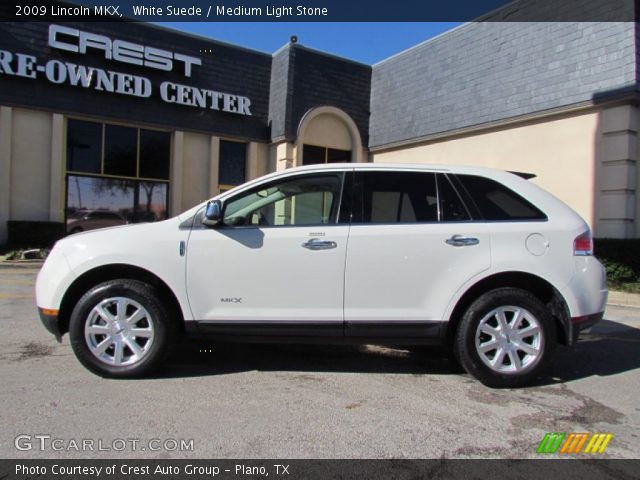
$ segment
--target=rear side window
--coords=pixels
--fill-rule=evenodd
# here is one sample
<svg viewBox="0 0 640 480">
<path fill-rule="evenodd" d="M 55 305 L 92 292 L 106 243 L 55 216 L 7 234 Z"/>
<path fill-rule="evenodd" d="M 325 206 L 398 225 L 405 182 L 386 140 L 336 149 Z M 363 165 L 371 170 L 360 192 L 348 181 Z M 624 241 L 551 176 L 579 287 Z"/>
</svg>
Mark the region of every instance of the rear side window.
<svg viewBox="0 0 640 480">
<path fill-rule="evenodd" d="M 352 223 L 421 223 L 470 221 L 472 218 L 467 207 L 447 175 L 428 172 L 408 172 L 371 171 L 357 173 L 354 185 L 355 201 L 354 200 Z"/>
<path fill-rule="evenodd" d="M 360 192 L 357 196 L 360 201 L 354 212 L 354 221 L 368 223 L 397 223 L 438 222 L 438 211 L 436 181 L 435 174 L 431 173 L 397 172 L 375 172 L 363 172 L 359 174 L 356 187 Z"/>
<path fill-rule="evenodd" d="M 545 214 L 519 195 L 501 184 L 491 179 L 483 177 L 471 175 L 457 175 L 457 177 L 467 191 L 471 198 L 478 208 L 485 220 L 490 221 L 546 220 L 547 218 Z"/>
</svg>

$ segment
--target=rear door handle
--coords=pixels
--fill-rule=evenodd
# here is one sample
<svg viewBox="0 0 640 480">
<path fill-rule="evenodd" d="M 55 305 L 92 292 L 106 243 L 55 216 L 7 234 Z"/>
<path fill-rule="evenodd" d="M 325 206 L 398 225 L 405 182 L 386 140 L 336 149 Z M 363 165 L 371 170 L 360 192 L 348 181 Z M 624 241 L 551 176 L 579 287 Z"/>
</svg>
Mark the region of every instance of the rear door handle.
<svg viewBox="0 0 640 480">
<path fill-rule="evenodd" d="M 476 245 L 480 243 L 478 238 L 472 237 L 465 237 L 461 235 L 452 235 L 454 236 L 444 241 L 449 245 L 457 247 L 467 246 L 471 246 Z"/>
<path fill-rule="evenodd" d="M 324 250 L 333 249 L 337 247 L 337 243 L 333 241 L 329 241 L 321 240 L 317 238 L 313 238 L 302 244 L 302 247 L 312 250 Z"/>
</svg>

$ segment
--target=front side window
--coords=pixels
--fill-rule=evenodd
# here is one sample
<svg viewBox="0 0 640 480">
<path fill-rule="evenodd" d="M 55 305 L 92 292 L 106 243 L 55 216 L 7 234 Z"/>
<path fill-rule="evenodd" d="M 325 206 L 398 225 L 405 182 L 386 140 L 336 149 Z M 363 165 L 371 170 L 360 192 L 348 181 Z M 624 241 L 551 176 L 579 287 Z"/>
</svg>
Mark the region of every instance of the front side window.
<svg viewBox="0 0 640 480">
<path fill-rule="evenodd" d="M 464 187 L 484 218 L 484 220 L 491 221 L 545 220 L 547 218 L 545 214 L 522 197 L 505 186 L 491 179 L 473 175 L 457 175 L 457 177 Z"/>
<path fill-rule="evenodd" d="M 324 174 L 301 175 L 264 184 L 242 193 L 225 202 L 223 224 L 229 226 L 294 226 L 335 224 L 337 222 L 343 179 L 343 173 L 328 173 Z"/>
</svg>

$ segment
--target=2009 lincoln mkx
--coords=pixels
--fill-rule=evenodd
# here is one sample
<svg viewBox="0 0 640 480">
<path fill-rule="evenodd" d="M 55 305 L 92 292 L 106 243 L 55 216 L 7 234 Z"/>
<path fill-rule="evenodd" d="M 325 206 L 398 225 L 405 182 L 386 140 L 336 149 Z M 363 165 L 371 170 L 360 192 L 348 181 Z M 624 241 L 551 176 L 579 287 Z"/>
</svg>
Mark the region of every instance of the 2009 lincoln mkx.
<svg viewBox="0 0 640 480">
<path fill-rule="evenodd" d="M 332 164 L 289 169 L 246 183 L 169 220 L 156 223 L 122 226 L 71 235 L 57 243 L 43 266 L 36 284 L 38 310 L 46 328 L 58 337 L 68 332 L 73 350 L 82 364 L 98 375 L 120 378 L 146 376 L 159 366 L 181 333 L 220 341 L 345 342 L 416 346 L 437 345 L 449 347 L 464 369 L 489 387 L 513 387 L 531 383 L 548 361 L 558 343 L 572 345 L 581 331 L 602 319 L 607 296 L 604 267 L 593 257 L 591 232 L 585 221 L 565 204 L 518 174 L 484 168 L 369 164 Z"/>
</svg>

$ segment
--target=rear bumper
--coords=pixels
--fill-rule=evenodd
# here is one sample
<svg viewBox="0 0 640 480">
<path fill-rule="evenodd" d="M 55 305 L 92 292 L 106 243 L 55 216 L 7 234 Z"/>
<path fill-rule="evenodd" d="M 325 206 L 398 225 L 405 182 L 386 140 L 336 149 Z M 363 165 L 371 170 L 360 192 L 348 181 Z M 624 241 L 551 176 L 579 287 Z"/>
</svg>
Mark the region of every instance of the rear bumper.
<svg viewBox="0 0 640 480">
<path fill-rule="evenodd" d="M 594 314 L 581 316 L 571 318 L 572 328 L 573 342 L 574 344 L 577 340 L 580 332 L 589 328 L 593 326 L 602 320 L 604 315 L 604 312 Z"/>
<path fill-rule="evenodd" d="M 53 334 L 58 341 L 61 341 L 62 334 L 59 327 L 58 315 L 50 313 L 49 314 L 50 310 L 38 308 L 40 319 L 46 330 Z"/>
</svg>

